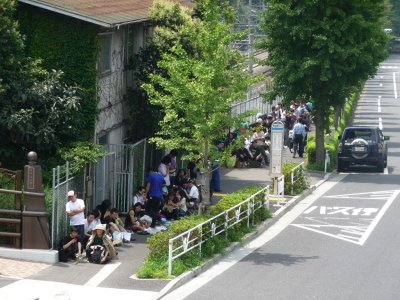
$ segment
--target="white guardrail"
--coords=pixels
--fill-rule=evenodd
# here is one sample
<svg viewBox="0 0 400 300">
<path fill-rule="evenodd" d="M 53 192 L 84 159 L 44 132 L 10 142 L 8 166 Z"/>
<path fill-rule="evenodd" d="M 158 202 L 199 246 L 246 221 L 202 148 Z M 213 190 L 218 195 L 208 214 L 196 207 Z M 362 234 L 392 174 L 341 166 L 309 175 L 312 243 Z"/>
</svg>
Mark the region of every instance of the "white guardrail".
<svg viewBox="0 0 400 300">
<path fill-rule="evenodd" d="M 240 203 L 221 213 L 169 240 L 168 269 L 168 274 L 171 275 L 172 271 L 172 264 L 174 260 L 194 249 L 198 248 L 201 251 L 202 244 L 213 237 L 223 233 L 227 234 L 227 230 L 237 224 L 247 219 L 247 227 L 254 223 L 254 212 L 255 212 L 265 206 L 269 207 L 269 193 L 270 185 L 262 189 Z M 260 194 L 264 194 L 264 196 L 261 200 L 257 199 Z"/>
<path fill-rule="evenodd" d="M 300 172 L 304 172 L 304 162 L 301 163 L 295 167 L 291 169 L 291 193 L 293 196 L 294 190 L 294 183 L 296 179 L 297 176 L 294 174 L 296 174 L 296 170 L 300 169 Z"/>
</svg>

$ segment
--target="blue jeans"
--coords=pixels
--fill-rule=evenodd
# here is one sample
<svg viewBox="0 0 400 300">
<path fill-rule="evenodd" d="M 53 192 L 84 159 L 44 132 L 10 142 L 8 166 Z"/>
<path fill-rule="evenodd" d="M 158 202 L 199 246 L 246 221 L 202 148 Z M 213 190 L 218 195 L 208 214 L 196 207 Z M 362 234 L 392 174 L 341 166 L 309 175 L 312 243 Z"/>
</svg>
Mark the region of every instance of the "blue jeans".
<svg viewBox="0 0 400 300">
<path fill-rule="evenodd" d="M 220 175 L 220 170 L 219 166 L 213 166 L 214 170 L 212 172 L 212 176 L 210 184 L 212 192 L 213 191 L 219 191 L 221 190 Z"/>
</svg>

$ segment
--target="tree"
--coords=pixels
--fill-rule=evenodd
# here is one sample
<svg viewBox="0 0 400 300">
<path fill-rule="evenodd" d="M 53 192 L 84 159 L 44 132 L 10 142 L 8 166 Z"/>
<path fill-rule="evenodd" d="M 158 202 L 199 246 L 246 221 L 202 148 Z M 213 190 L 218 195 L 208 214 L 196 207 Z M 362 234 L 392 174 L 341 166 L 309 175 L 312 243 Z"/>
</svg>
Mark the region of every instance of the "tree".
<svg viewBox="0 0 400 300">
<path fill-rule="evenodd" d="M 202 159 L 202 165 L 206 168 L 212 142 L 224 136 L 226 129 L 231 127 L 239 120 L 230 114 L 230 104 L 244 96 L 249 86 L 257 79 L 250 76 L 245 70 L 243 58 L 239 53 L 230 49 L 230 44 L 239 37 L 231 32 L 234 20 L 230 7 L 224 4 L 224 1 L 204 0 L 196 1 L 198 17 L 191 18 L 190 12 L 179 6 L 175 6 L 187 15 L 185 24 L 178 25 L 172 30 L 165 27 L 156 27 L 154 33 L 155 39 L 163 35 L 177 35 L 185 38 L 177 39 L 175 45 L 161 55 L 162 59 L 156 65 L 164 71 L 150 74 L 150 82 L 143 86 L 149 96 L 151 103 L 160 107 L 164 116 L 159 125 L 159 129 L 156 137 L 152 139 L 159 147 L 173 149 L 182 149 L 189 153 L 199 152 Z M 159 2 L 155 9 L 163 9 L 163 2 Z"/>
<path fill-rule="evenodd" d="M 159 106 L 150 103 L 147 93 L 142 89 L 142 85 L 150 82 L 150 74 L 163 74 L 166 72 L 157 64 L 164 53 L 170 53 L 173 46 L 179 42 L 190 52 L 191 42 L 188 36 L 178 28 L 191 22 L 191 13 L 176 3 L 156 1 L 150 11 L 150 15 L 149 26 L 157 28 L 157 33 L 151 37 L 145 47 L 140 49 L 139 53 L 130 59 L 130 68 L 135 69 L 135 78 L 137 81 L 137 87 L 129 92 L 127 101 L 130 112 L 130 136 L 133 141 L 153 136 L 157 131 L 159 121 L 162 119 L 162 113 Z"/>
<path fill-rule="evenodd" d="M 268 4 L 263 27 L 268 39 L 261 46 L 268 50 L 269 55 L 264 64 L 272 66 L 274 70 L 273 88 L 269 95 L 271 99 L 281 94 L 287 102 L 294 99 L 312 100 L 314 104 L 315 110 L 316 138 L 316 162 L 324 162 L 324 126 L 328 121 L 328 108 L 343 104 L 346 96 L 357 86 L 375 73 L 378 65 L 386 56 L 386 50 L 387 38 L 383 30 L 384 8 L 385 0 L 322 1 L 270 0 Z"/>
<path fill-rule="evenodd" d="M 389 3 L 390 10 L 389 17 L 393 31 L 393 34 L 397 36 L 399 36 L 400 34 L 400 1 L 398 0 L 390 0 Z"/>
<path fill-rule="evenodd" d="M 31 150 L 38 151 L 43 158 L 55 153 L 55 150 L 73 134 L 75 124 L 71 113 L 79 108 L 78 88 L 65 85 L 61 80 L 62 72 L 58 71 L 48 72 L 41 67 L 41 61 L 33 60 L 25 55 L 25 46 L 16 21 L 14 20 L 15 0 L 5 0 L 0 2 L 0 103 L 1 107 L 0 114 L 0 160 L 7 166 L 19 166 L 26 161 L 25 154 Z"/>
</svg>

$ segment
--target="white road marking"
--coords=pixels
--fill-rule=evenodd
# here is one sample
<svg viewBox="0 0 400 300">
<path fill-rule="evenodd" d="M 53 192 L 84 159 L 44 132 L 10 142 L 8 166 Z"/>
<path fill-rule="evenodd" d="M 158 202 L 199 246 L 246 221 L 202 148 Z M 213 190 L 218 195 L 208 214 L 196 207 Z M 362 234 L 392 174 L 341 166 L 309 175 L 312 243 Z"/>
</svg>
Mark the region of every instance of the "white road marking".
<svg viewBox="0 0 400 300">
<path fill-rule="evenodd" d="M 397 97 L 397 93 L 396 78 L 396 74 L 397 73 L 393 72 L 393 77 L 394 91 L 395 99 L 399 98 Z"/>
<path fill-rule="evenodd" d="M 383 130 L 382 118 L 380 116 L 379 118 L 379 126 L 380 130 Z"/>
<path fill-rule="evenodd" d="M 378 101 L 378 111 L 380 114 L 381 110 L 381 100 L 379 96 Z"/>
<path fill-rule="evenodd" d="M 389 173 L 388 172 L 388 168 L 387 166 L 384 170 L 384 173 L 382 174 L 388 175 Z"/>
<path fill-rule="evenodd" d="M 323 196 L 325 198 L 331 198 L 350 199 L 348 198 L 355 199 L 361 199 L 363 200 L 368 199 L 387 200 L 389 196 L 390 197 L 391 197 L 393 193 L 397 191 L 398 190 L 389 190 L 385 191 L 367 192 L 360 193 L 344 194 L 339 195 L 335 195 Z"/>
<path fill-rule="evenodd" d="M 357 226 L 348 224 L 356 224 L 353 222 L 348 222 L 348 220 L 346 225 L 334 224 L 341 220 L 336 221 L 330 218 L 322 217 L 305 217 L 304 219 L 314 223 L 310 223 L 290 224 L 293 226 L 310 231 L 342 240 L 362 246 L 363 246 L 366 241 L 384 214 L 396 197 L 400 194 L 400 190 L 392 190 L 388 191 L 384 191 L 367 193 L 358 193 L 345 195 L 329 196 L 323 197 L 330 198 L 343 199 L 347 198 L 368 200 L 372 199 L 381 200 L 381 195 L 386 195 L 385 202 L 382 208 L 363 208 L 359 209 L 351 207 L 326 207 L 322 212 L 335 210 L 334 213 L 349 215 L 351 211 L 353 216 L 357 217 L 360 216 L 370 216 L 376 213 L 375 218 L 361 218 L 353 219 L 359 222 Z M 313 211 L 319 212 L 315 209 L 319 206 L 313 206 L 304 212 L 303 214 Z M 327 213 L 328 215 L 333 213 Z"/>
<path fill-rule="evenodd" d="M 114 271 L 118 268 L 121 263 L 119 262 L 114 262 L 116 263 L 111 263 L 107 265 L 106 265 L 98 272 L 88 281 L 84 284 L 84 286 L 88 286 L 95 287 L 97 286 L 103 281 Z"/>
<path fill-rule="evenodd" d="M 271 240 L 281 232 L 309 207 L 325 193 L 325 192 L 333 187 L 348 175 L 346 174 L 341 174 L 333 180 L 325 183 L 317 188 L 313 193 L 303 200 L 287 213 L 272 226 L 253 241 L 241 248 L 231 253 L 215 265 L 205 272 L 201 274 L 182 286 L 163 297 L 162 299 L 169 300 L 182 299 L 188 296 L 227 270 L 248 255 Z"/>
<path fill-rule="evenodd" d="M 154 292 L 138 290 L 133 290 L 114 288 L 91 287 L 57 282 L 23 279 L 8 285 L 0 289 L 0 299 L 14 300 L 31 299 L 49 300 L 58 299 L 80 300 L 85 299 L 129 299 L 152 300 L 156 299 L 158 295 L 158 292 Z"/>
<path fill-rule="evenodd" d="M 359 243 L 362 245 L 365 243 L 369 236 L 375 228 L 378 223 L 385 213 L 391 204 L 394 200 L 399 195 L 400 191 L 400 190 L 398 190 L 393 193 L 393 194 L 384 205 L 372 222 L 370 226 L 368 228 L 366 232 L 361 239 Z"/>
</svg>

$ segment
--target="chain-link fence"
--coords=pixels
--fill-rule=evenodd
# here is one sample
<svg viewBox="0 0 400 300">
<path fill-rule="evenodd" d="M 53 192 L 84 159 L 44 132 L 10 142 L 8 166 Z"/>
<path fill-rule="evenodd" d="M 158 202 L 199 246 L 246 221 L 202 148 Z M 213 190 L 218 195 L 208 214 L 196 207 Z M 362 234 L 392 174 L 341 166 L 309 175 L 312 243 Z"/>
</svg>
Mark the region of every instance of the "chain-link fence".
<svg viewBox="0 0 400 300">
<path fill-rule="evenodd" d="M 52 247 L 56 250 L 58 241 L 63 237 L 67 235 L 69 223 L 68 218 L 66 213 L 67 193 L 70 190 L 74 190 L 79 198 L 85 199 L 85 174 L 71 174 L 71 165 L 67 162 L 66 164 L 53 169 L 52 201 L 52 212 L 51 233 Z"/>
<path fill-rule="evenodd" d="M 254 111 L 254 114 L 245 118 L 245 120 L 251 123 L 255 122 L 257 113 L 267 114 L 271 112 L 271 107 L 276 105 L 283 99 L 279 98 L 275 99 L 272 103 L 267 103 L 264 99 L 262 95 L 259 95 L 254 97 L 231 105 L 231 113 L 236 116 L 243 114 L 250 111 Z"/>
</svg>

